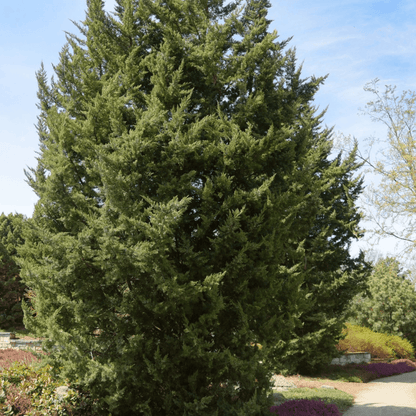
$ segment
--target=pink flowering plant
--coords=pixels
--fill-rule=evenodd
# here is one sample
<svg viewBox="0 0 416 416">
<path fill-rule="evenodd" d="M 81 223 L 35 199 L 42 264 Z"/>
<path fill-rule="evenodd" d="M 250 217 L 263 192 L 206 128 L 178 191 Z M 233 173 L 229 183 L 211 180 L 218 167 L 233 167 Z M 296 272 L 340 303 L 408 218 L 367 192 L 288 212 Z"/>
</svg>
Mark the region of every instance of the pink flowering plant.
<svg viewBox="0 0 416 416">
<path fill-rule="evenodd" d="M 335 404 L 328 404 L 321 400 L 315 400 L 301 399 L 299 400 L 291 400 L 284 403 L 280 405 L 270 407 L 270 411 L 273 415 L 282 416 L 342 416 L 338 408 Z"/>
<path fill-rule="evenodd" d="M 410 366 L 403 362 L 394 364 L 390 363 L 378 363 L 362 364 L 358 364 L 357 367 L 374 374 L 378 377 L 376 378 L 388 377 L 394 375 L 415 371 L 415 368 Z"/>
</svg>

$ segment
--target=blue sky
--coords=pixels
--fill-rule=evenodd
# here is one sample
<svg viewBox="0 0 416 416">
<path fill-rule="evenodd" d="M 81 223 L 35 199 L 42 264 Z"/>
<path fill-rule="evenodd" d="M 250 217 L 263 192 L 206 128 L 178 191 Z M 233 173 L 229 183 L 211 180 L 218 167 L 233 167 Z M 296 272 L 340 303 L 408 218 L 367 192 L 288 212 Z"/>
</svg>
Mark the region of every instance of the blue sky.
<svg viewBox="0 0 416 416">
<path fill-rule="evenodd" d="M 398 92 L 409 89 L 416 90 L 416 80 L 414 70 L 416 62 L 416 2 L 412 0 L 397 1 L 339 0 L 335 1 L 321 0 L 271 0 L 272 6 L 269 10 L 269 18 L 273 20 L 270 30 L 277 29 L 281 41 L 294 36 L 288 47 L 296 47 L 298 63 L 303 63 L 303 74 L 305 78 L 312 75 L 330 75 L 316 96 L 315 103 L 322 109 L 329 106 L 323 123 L 334 127 L 334 131 L 353 136 L 364 146 L 364 139 L 370 136 L 385 138 L 386 132 L 381 125 L 374 124 L 368 116 L 359 115 L 359 110 L 373 97 L 363 90 L 364 85 L 375 78 L 380 78 L 380 85 L 397 85 Z M 52 65 L 59 63 L 59 53 L 65 43 L 65 31 L 78 33 L 70 20 L 79 21 L 85 17 L 86 2 L 82 0 L 44 0 L 37 2 L 30 0 L 21 0 L 17 2 L 2 2 L 0 10 L 0 212 L 7 214 L 16 212 L 31 217 L 37 197 L 25 181 L 24 168 L 36 166 L 36 152 L 38 148 L 38 137 L 34 126 L 37 121 L 37 86 L 35 74 L 43 61 L 49 76 L 53 74 Z M 395 253 L 394 241 L 388 239 L 377 248 L 383 252 Z M 353 246 L 353 251 L 369 247 L 364 241 Z M 115 1 L 106 1 L 106 10 L 113 11 Z M 368 174 L 366 184 L 372 180 Z"/>
</svg>

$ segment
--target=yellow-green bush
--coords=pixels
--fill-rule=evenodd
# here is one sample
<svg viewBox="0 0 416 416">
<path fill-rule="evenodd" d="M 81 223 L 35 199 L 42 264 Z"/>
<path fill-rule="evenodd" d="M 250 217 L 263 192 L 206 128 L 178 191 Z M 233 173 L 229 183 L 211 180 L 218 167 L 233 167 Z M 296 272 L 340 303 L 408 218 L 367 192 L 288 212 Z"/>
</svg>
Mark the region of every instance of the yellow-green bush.
<svg viewBox="0 0 416 416">
<path fill-rule="evenodd" d="M 69 390 L 67 396 L 58 399 L 55 389 L 64 384 L 60 381 L 54 377 L 51 367 L 47 366 L 36 365 L 34 361 L 30 363 L 18 361 L 9 364 L 8 368 L 2 368 L 0 372 L 0 414 L 6 416 L 18 415 L 33 416 L 45 415 L 46 416 L 85 416 L 94 414 L 94 403 L 88 396 L 73 389 Z M 70 385 L 67 382 L 63 385 Z"/>
<path fill-rule="evenodd" d="M 342 331 L 347 334 L 345 339 L 339 341 L 337 348 L 339 351 L 352 352 L 367 352 L 371 353 L 372 358 L 389 359 L 399 359 L 403 358 L 412 359 L 414 358 L 414 348 L 410 342 L 395 335 L 391 335 L 373 332 L 371 329 L 346 323 L 347 328 Z"/>
</svg>

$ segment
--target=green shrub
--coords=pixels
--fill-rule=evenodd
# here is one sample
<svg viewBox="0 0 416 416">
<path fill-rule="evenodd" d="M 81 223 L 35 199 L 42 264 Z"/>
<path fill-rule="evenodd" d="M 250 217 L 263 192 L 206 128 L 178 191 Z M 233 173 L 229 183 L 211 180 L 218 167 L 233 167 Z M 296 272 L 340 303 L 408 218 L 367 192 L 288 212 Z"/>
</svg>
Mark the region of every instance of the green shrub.
<svg viewBox="0 0 416 416">
<path fill-rule="evenodd" d="M 88 415 L 92 414 L 93 403 L 86 394 L 81 393 L 73 388 L 69 389 L 66 396 L 59 398 L 55 391 L 57 387 L 70 384 L 66 381 L 61 381 L 52 371 L 52 367 L 43 365 L 36 356 L 29 352 L 19 350 L 7 349 L 0 351 L 0 363 L 2 370 L 0 374 L 0 414 L 5 416 L 20 415 L 30 416 L 49 415 L 54 416 L 73 415 Z"/>
<path fill-rule="evenodd" d="M 371 353 L 372 358 L 388 359 L 409 358 L 414 358 L 414 348 L 410 342 L 395 335 L 384 334 L 375 332 L 370 329 L 347 323 L 347 328 L 343 330 L 347 334 L 345 339 L 339 341 L 337 348 L 340 351 L 356 352 L 363 351 Z"/>
</svg>

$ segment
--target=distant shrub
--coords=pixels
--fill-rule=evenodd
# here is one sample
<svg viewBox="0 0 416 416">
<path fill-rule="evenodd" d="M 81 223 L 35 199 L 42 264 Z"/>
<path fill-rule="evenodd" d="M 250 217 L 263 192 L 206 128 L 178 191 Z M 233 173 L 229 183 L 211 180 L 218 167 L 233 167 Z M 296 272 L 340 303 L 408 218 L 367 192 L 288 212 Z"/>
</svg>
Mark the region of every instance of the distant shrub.
<svg viewBox="0 0 416 416">
<path fill-rule="evenodd" d="M 414 348 L 410 342 L 395 335 L 391 335 L 373 332 L 371 329 L 347 323 L 345 331 L 347 335 L 345 339 L 339 341 L 337 348 L 340 351 L 345 351 L 352 352 L 363 351 L 371 353 L 372 358 L 389 359 L 410 359 L 414 358 Z"/>
<path fill-rule="evenodd" d="M 320 400 L 315 400 L 301 399 L 299 400 L 291 400 L 277 406 L 273 406 L 269 409 L 272 414 L 280 416 L 342 416 L 338 408 L 335 404 L 328 404 Z"/>
</svg>

